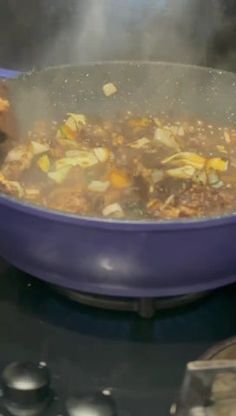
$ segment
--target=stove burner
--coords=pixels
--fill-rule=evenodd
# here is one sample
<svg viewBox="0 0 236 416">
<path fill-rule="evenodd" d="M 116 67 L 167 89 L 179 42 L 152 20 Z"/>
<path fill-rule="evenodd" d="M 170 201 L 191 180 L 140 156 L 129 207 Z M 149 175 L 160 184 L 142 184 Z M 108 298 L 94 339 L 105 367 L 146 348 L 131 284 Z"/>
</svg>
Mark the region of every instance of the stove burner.
<svg viewBox="0 0 236 416">
<path fill-rule="evenodd" d="M 186 306 L 196 301 L 201 299 L 207 295 L 207 292 L 202 292 L 195 294 L 191 294 L 179 296 L 163 298 L 131 298 L 96 295 L 79 292 L 57 286 L 53 286 L 54 290 L 72 300 L 84 305 L 107 310 L 130 312 L 136 312 L 140 317 L 148 319 L 153 318 L 156 312 L 160 310 L 171 309 L 182 306 Z"/>
</svg>

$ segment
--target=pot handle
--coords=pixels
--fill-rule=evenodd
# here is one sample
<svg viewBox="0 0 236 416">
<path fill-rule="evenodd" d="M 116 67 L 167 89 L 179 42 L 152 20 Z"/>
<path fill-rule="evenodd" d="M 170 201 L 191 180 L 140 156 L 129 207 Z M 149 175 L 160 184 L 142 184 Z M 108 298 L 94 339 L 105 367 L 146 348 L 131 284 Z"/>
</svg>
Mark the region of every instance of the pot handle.
<svg viewBox="0 0 236 416">
<path fill-rule="evenodd" d="M 2 68 L 0 68 L 0 78 L 7 79 L 13 79 L 18 77 L 21 73 L 20 71 L 8 69 Z"/>
</svg>

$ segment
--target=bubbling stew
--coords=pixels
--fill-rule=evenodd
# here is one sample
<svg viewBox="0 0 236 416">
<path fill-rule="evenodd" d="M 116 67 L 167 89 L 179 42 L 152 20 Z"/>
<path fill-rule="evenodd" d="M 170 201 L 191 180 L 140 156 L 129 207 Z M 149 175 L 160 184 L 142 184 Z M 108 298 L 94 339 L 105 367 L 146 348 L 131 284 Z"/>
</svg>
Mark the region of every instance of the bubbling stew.
<svg viewBox="0 0 236 416">
<path fill-rule="evenodd" d="M 38 121 L 22 140 L 7 139 L 1 146 L 0 189 L 3 193 L 46 208 L 82 216 L 139 220 L 176 220 L 184 218 L 198 218 L 216 216 L 234 212 L 236 208 L 236 129 L 229 127 L 209 124 L 200 120 L 174 120 L 156 115 L 148 117 L 136 116 L 129 112 L 112 120 L 93 117 L 84 114 L 70 113 L 65 115 L 65 119 L 59 122 Z M 9 112 L 9 101 L 0 98 L 0 114 Z"/>
</svg>

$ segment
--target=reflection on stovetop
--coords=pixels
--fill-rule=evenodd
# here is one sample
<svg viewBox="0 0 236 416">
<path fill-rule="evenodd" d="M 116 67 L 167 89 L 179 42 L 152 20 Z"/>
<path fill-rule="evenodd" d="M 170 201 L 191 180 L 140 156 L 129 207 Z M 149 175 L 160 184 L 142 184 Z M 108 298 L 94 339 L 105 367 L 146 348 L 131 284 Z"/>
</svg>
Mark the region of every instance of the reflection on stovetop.
<svg viewBox="0 0 236 416">
<path fill-rule="evenodd" d="M 151 415 L 157 408 L 160 415 L 167 415 L 171 404 L 175 398 L 181 383 L 186 363 L 196 359 L 208 348 L 218 341 L 236 335 L 236 286 L 219 290 L 198 302 L 191 305 L 168 311 L 159 311 L 153 320 L 144 320 L 133 313 L 112 312 L 93 309 L 73 302 L 56 293 L 46 284 L 2 263 L 0 283 L 0 325 L 1 331 L 0 354 L 0 370 L 12 361 L 46 362 L 51 370 L 52 382 L 59 397 L 68 397 L 75 391 L 94 390 L 110 388 L 114 390 L 114 395 L 118 397 L 120 407 L 127 410 L 127 415 Z"/>
</svg>

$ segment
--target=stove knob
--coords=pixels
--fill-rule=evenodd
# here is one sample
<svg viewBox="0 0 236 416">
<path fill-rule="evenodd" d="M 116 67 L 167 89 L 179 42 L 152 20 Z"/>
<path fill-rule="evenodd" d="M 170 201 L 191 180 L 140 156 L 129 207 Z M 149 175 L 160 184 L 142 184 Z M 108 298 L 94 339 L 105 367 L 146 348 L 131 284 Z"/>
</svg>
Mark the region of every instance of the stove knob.
<svg viewBox="0 0 236 416">
<path fill-rule="evenodd" d="M 114 401 L 110 394 L 108 394 L 101 392 L 94 393 L 78 396 L 73 397 L 69 399 L 66 404 L 66 408 L 69 416 L 89 416 L 87 415 L 96 416 L 117 416 L 116 406 Z"/>
<path fill-rule="evenodd" d="M 40 412 L 48 403 L 51 396 L 49 371 L 45 365 L 37 365 L 29 362 L 21 363 L 16 362 L 7 366 L 4 370 L 2 374 L 1 380 L 4 403 L 11 414 L 20 414 L 24 408 L 30 409 L 36 414 Z"/>
</svg>

